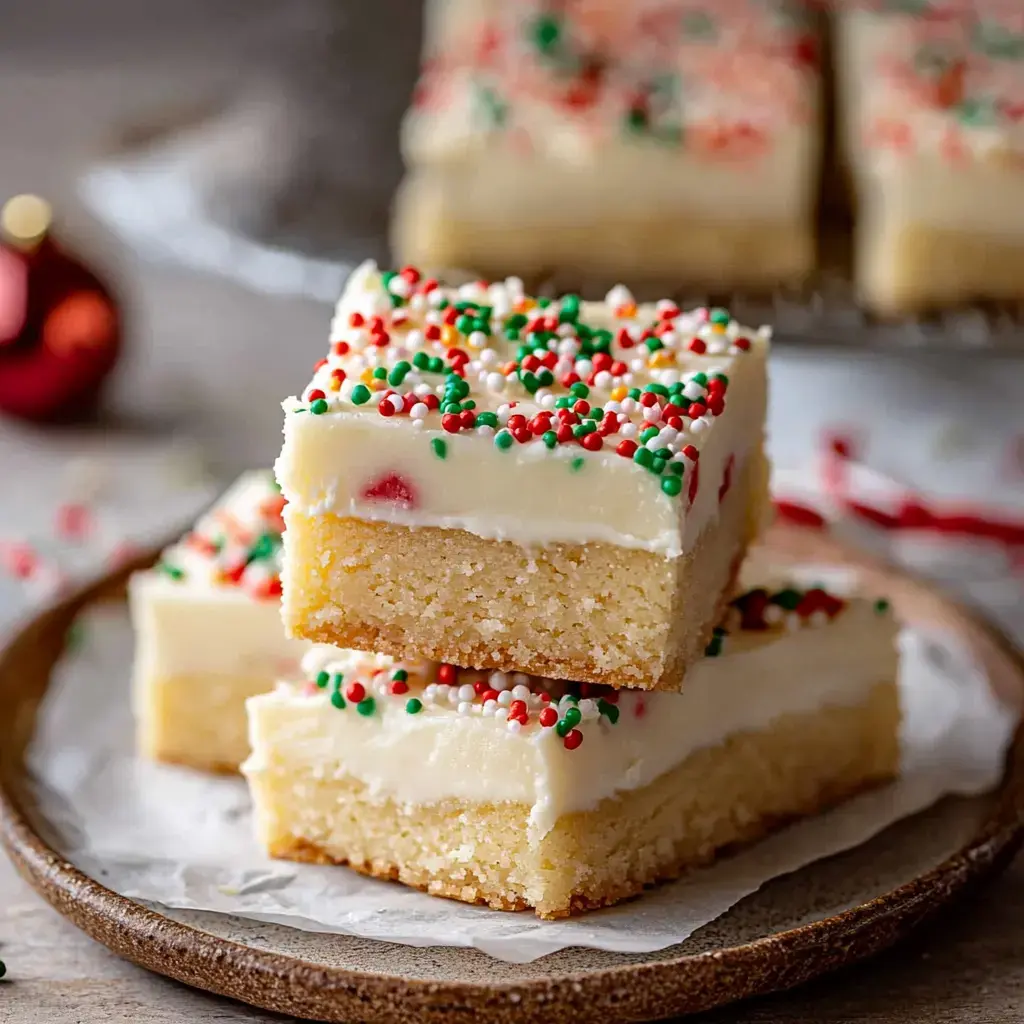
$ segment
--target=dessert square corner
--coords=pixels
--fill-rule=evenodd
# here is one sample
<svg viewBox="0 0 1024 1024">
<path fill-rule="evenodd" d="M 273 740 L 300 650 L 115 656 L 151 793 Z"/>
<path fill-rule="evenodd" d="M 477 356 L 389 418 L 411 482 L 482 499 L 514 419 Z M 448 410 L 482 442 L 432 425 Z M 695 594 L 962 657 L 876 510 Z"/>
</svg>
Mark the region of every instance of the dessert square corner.
<svg viewBox="0 0 1024 1024">
<path fill-rule="evenodd" d="M 301 396 L 285 401 L 285 441 L 276 471 L 287 501 L 283 576 L 285 625 L 294 635 L 337 646 L 619 686 L 674 689 L 710 639 L 748 545 L 760 528 L 768 501 L 763 441 L 769 329 L 745 329 L 723 309 L 681 310 L 671 301 L 639 306 L 621 285 L 599 302 L 584 302 L 574 295 L 535 300 L 517 279 L 447 288 L 409 268 L 393 274 L 366 263 L 354 273 L 336 308 L 329 351 Z"/>
<path fill-rule="evenodd" d="M 884 604 L 842 595 L 788 579 L 749 587 L 731 603 L 711 653 L 692 670 L 682 693 L 650 693 L 571 683 L 314 646 L 304 660 L 302 676 L 248 702 L 252 755 L 243 767 L 252 794 L 257 837 L 271 855 L 294 860 L 341 864 L 435 894 L 505 910 L 533 909 L 540 917 L 560 917 L 631 898 L 653 883 L 677 877 L 794 819 L 818 812 L 896 775 L 899 763 L 896 623 Z"/>
<path fill-rule="evenodd" d="M 148 758 L 210 771 L 235 772 L 249 752 L 244 700 L 272 688 L 277 678 L 296 671 L 307 644 L 286 637 L 280 615 L 280 569 L 281 497 L 269 470 L 245 473 L 181 539 L 164 551 L 154 568 L 133 574 L 128 588 L 135 639 L 132 698 L 138 752 Z"/>
</svg>

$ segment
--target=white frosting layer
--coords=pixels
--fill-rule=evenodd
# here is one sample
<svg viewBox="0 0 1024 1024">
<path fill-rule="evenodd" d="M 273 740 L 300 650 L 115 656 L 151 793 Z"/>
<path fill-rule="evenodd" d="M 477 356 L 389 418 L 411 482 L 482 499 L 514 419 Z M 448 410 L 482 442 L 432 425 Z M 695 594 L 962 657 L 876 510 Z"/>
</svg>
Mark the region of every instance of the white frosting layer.
<svg viewBox="0 0 1024 1024">
<path fill-rule="evenodd" d="M 735 733 L 766 728 L 782 715 L 808 713 L 825 706 L 852 706 L 863 700 L 873 685 L 896 678 L 895 630 L 891 617 L 878 614 L 868 602 L 857 601 L 826 626 L 772 634 L 771 639 L 726 645 L 724 656 L 706 659 L 689 673 L 683 694 L 620 692 L 617 725 L 602 717 L 590 722 L 581 746 L 569 751 L 552 728 L 531 727 L 513 732 L 501 718 L 457 710 L 457 706 L 427 705 L 419 714 L 408 714 L 401 699 L 378 699 L 374 713 L 366 716 L 333 707 L 326 691 L 286 684 L 248 702 L 252 756 L 242 768 L 249 776 L 276 768 L 317 777 L 349 776 L 365 783 L 372 794 L 412 806 L 454 799 L 476 803 L 515 802 L 530 806 L 530 842 L 537 843 L 563 815 L 594 808 L 606 798 L 646 786 L 700 749 L 716 745 Z"/>
<path fill-rule="evenodd" d="M 925 85 L 924 71 L 915 67 L 915 53 L 922 45 L 919 18 L 850 10 L 839 17 L 837 55 L 843 114 L 845 156 L 858 178 L 867 219 L 862 264 L 877 281 L 872 290 L 884 293 L 899 235 L 909 225 L 925 225 L 943 230 L 1018 239 L 1024 237 L 1024 121 L 994 120 L 990 123 L 969 122 L 964 119 L 958 100 L 945 105 L 917 94 Z M 1015 75 L 1018 94 L 1024 86 L 1024 65 L 1005 60 L 1001 65 L 1009 78 L 992 85 L 1007 90 Z M 966 90 L 978 96 L 989 91 L 972 73 L 969 55 L 964 51 Z M 878 137 L 887 133 L 892 137 L 887 142 Z"/>
<path fill-rule="evenodd" d="M 348 349 L 319 368 L 307 394 L 321 394 L 322 413 L 293 397 L 285 403 L 284 445 L 275 471 L 291 508 L 307 515 L 332 514 L 418 526 L 464 529 L 479 536 L 532 545 L 602 541 L 677 557 L 715 520 L 728 483 L 761 444 L 766 408 L 767 330 L 750 332 L 733 321 L 718 326 L 708 322 L 708 311 L 690 314 L 677 311 L 663 352 L 651 352 L 638 340 L 660 318 L 654 305 L 637 307 L 625 290 L 621 308 L 610 302 L 580 304 L 579 320 L 592 328 L 632 332 L 636 338 L 626 347 L 613 346 L 614 361 L 629 372 L 590 385 L 587 405 L 621 419 L 595 452 L 572 440 L 548 448 L 536 434 L 503 448 L 496 445 L 495 428 L 487 424 L 453 433 L 444 430 L 440 411 L 380 415 L 378 397 L 356 405 L 354 389 L 375 363 L 385 368 L 408 355 L 400 339 L 419 336 L 410 343 L 418 356 L 424 354 L 423 332 L 441 312 L 428 302 L 474 300 L 493 310 L 495 328 L 486 346 L 482 336 L 467 339 L 482 349 L 468 361 L 464 380 L 477 414 L 496 415 L 500 430 L 511 416 L 557 415 L 558 384 L 529 393 L 515 375 L 495 371 L 515 354 L 518 344 L 501 337 L 501 321 L 526 300 L 513 281 L 414 296 L 408 306 L 409 323 L 389 324 L 390 295 L 376 266 L 367 263 L 353 274 L 336 309 L 331 338 Z M 685 413 L 675 418 L 678 429 L 658 419 L 659 409 L 651 409 L 659 436 L 647 440 L 649 451 L 662 450 L 682 470 L 682 493 L 664 494 L 660 476 L 615 451 L 620 442 L 635 442 L 649 425 L 641 402 L 625 393 L 651 387 L 686 386 Z M 705 389 L 692 378 L 710 379 L 717 373 L 728 379 L 722 410 L 698 414 Z M 390 342 L 382 348 L 368 343 L 365 328 L 349 326 L 353 315 L 366 320 L 379 315 L 390 328 Z M 569 347 L 554 375 L 556 382 L 578 363 L 572 323 L 563 325 L 569 336 L 548 340 L 553 350 Z M 397 386 L 435 397 L 439 374 L 409 370 Z M 402 482 L 400 498 L 384 499 L 380 493 L 389 480 Z M 334 372 L 345 372 L 345 381 L 330 392 Z M 559 305 L 550 306 L 551 317 L 558 318 Z M 699 352 L 687 347 L 696 338 Z M 530 306 L 532 316 L 545 312 Z"/>
</svg>

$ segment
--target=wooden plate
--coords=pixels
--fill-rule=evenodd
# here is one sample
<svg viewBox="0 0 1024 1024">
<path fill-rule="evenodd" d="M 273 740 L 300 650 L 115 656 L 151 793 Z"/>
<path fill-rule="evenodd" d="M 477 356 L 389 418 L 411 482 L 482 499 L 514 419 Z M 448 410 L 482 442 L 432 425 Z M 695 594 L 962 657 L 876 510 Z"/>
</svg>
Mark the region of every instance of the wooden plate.
<svg viewBox="0 0 1024 1024">
<path fill-rule="evenodd" d="M 951 799 L 896 825 L 863 846 L 770 883 L 683 943 L 656 953 L 625 955 L 572 948 L 525 965 L 505 964 L 472 950 L 410 947 L 257 923 L 222 915 L 151 908 L 118 895 L 76 869 L 47 843 L 49 830 L 26 785 L 24 755 L 40 702 L 74 616 L 88 604 L 118 596 L 124 571 L 36 618 L 0 654 L 0 837 L 21 874 L 57 910 L 110 949 L 140 965 L 193 986 L 276 1011 L 329 1021 L 496 1022 L 500 1021 L 641 1020 L 699 1011 L 738 999 L 784 989 L 888 947 L 969 885 L 1006 865 L 1024 837 L 1024 734 L 1017 734 L 999 790 L 982 798 Z M 1024 661 L 995 632 L 920 584 L 836 547 L 833 541 L 789 529 L 773 529 L 765 546 L 774 557 L 796 552 L 802 559 L 851 561 L 871 576 L 872 586 L 890 594 L 904 619 L 953 628 L 987 666 L 995 687 L 1005 700 L 1020 702 L 1024 694 Z"/>
</svg>

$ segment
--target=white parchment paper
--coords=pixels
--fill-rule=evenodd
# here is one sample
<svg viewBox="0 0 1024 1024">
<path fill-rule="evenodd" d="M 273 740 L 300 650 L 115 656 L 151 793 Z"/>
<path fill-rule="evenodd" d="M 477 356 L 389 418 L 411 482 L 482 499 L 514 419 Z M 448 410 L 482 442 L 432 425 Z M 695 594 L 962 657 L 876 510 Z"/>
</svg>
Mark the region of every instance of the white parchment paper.
<svg viewBox="0 0 1024 1024">
<path fill-rule="evenodd" d="M 82 622 L 82 646 L 62 662 L 43 708 L 29 760 L 44 813 L 57 830 L 56 842 L 80 868 L 126 896 L 178 908 L 216 911 L 323 932 L 335 932 L 408 944 L 475 947 L 500 959 L 523 963 L 572 945 L 622 952 L 649 952 L 680 942 L 774 877 L 862 843 L 894 821 L 929 806 L 945 794 L 977 794 L 997 784 L 1016 715 L 998 703 L 968 653 L 948 636 L 905 633 L 902 687 L 905 710 L 902 774 L 898 783 L 861 796 L 820 817 L 801 822 L 736 855 L 628 903 L 566 921 L 553 922 L 443 900 L 339 868 L 299 865 L 265 858 L 251 836 L 247 791 L 240 779 L 210 778 L 186 769 L 148 764 L 133 757 L 129 686 L 132 638 L 125 611 L 118 606 L 91 610 Z"/>
</svg>

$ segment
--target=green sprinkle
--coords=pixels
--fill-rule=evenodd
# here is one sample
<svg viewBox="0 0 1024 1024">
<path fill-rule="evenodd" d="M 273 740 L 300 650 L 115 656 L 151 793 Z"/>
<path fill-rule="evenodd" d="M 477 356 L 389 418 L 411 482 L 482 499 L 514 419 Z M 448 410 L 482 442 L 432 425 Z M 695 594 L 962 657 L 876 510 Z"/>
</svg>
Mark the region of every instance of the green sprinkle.
<svg viewBox="0 0 1024 1024">
<path fill-rule="evenodd" d="M 407 671 L 403 669 L 399 669 L 394 672 L 392 676 L 392 681 L 401 682 L 407 681 L 408 675 Z"/>
<path fill-rule="evenodd" d="M 465 410 L 475 410 L 476 406 L 476 402 L 472 400 L 468 400 L 462 403 L 462 408 Z"/>
<path fill-rule="evenodd" d="M 564 713 L 562 721 L 566 723 L 570 729 L 573 728 L 581 722 L 582 718 L 582 714 L 577 707 L 573 706 L 566 709 Z"/>
<path fill-rule="evenodd" d="M 553 449 L 558 443 L 556 432 L 548 430 L 542 436 L 542 441 L 549 449 Z"/>
<path fill-rule="evenodd" d="M 330 696 L 330 701 L 334 707 L 340 710 L 346 708 L 346 702 L 340 690 L 334 690 Z"/>
<path fill-rule="evenodd" d="M 655 455 L 652 461 L 650 468 L 653 473 L 660 475 L 663 473 L 667 464 L 665 460 Z"/>
<path fill-rule="evenodd" d="M 388 375 L 387 370 L 383 367 L 375 367 L 372 372 L 372 378 L 379 380 L 386 380 Z"/>
<path fill-rule="evenodd" d="M 516 313 L 511 315 L 505 320 L 503 325 L 506 330 L 513 329 L 518 329 L 524 326 L 528 323 L 528 317 L 524 314 L 520 313 Z"/>
<path fill-rule="evenodd" d="M 520 333 L 518 329 L 513 328 L 511 329 L 507 329 L 505 333 L 506 337 L 509 341 L 518 341 L 520 338 Z"/>
<path fill-rule="evenodd" d="M 710 311 L 709 318 L 711 323 L 719 325 L 728 325 L 732 319 L 729 311 L 723 308 L 715 308 Z"/>
<path fill-rule="evenodd" d="M 498 426 L 498 419 L 496 413 L 486 411 L 481 413 L 477 416 L 476 421 L 477 425 L 487 426 L 495 428 Z"/>
<path fill-rule="evenodd" d="M 723 373 L 714 373 L 711 379 L 719 381 L 725 385 L 728 385 L 729 379 L 727 375 Z"/>
<path fill-rule="evenodd" d="M 447 442 L 441 438 L 433 438 L 430 443 L 432 449 L 437 458 L 442 460 L 446 459 L 448 449 Z"/>
<path fill-rule="evenodd" d="M 455 323 L 455 326 L 457 330 L 466 335 L 472 332 L 474 324 L 474 318 L 464 314 L 458 318 Z"/>
<path fill-rule="evenodd" d="M 551 304 L 552 300 L 548 297 L 541 297 L 537 299 L 537 306 L 542 309 L 547 309 Z"/>
<path fill-rule="evenodd" d="M 417 351 L 414 355 L 412 361 L 413 366 L 420 370 L 426 370 L 429 364 L 430 357 L 423 351 Z"/>
<path fill-rule="evenodd" d="M 788 611 L 792 611 L 796 609 L 803 597 L 803 593 L 795 589 L 787 588 L 773 595 L 770 599 L 771 603 L 778 605 Z"/>
<path fill-rule="evenodd" d="M 400 360 L 392 369 L 387 378 L 389 385 L 396 386 L 400 385 L 412 368 L 411 364 L 404 360 Z"/>
<path fill-rule="evenodd" d="M 572 399 L 566 396 L 562 396 L 556 399 L 555 404 L 555 409 L 565 409 L 570 408 L 573 403 Z"/>
<path fill-rule="evenodd" d="M 588 386 L 581 382 L 577 382 L 572 384 L 569 390 L 571 395 L 579 399 L 585 399 L 590 395 L 590 390 Z"/>
<path fill-rule="evenodd" d="M 572 471 L 577 472 L 583 468 L 585 461 L 583 457 L 576 457 L 571 461 L 570 466 Z"/>
<path fill-rule="evenodd" d="M 162 562 L 157 565 L 157 570 L 173 580 L 180 580 L 184 579 L 186 574 L 181 568 Z"/>
<path fill-rule="evenodd" d="M 659 338 L 653 337 L 647 339 L 644 343 L 649 352 L 653 352 L 665 348 L 662 342 Z"/>
<path fill-rule="evenodd" d="M 628 397 L 634 400 L 639 400 L 642 393 L 640 389 L 636 387 L 631 387 L 628 392 Z"/>
<path fill-rule="evenodd" d="M 559 323 L 572 323 L 578 318 L 580 310 L 580 300 L 578 296 L 573 294 L 567 294 L 562 298 L 561 309 L 559 316 Z"/>
<path fill-rule="evenodd" d="M 643 444 L 660 434 L 658 428 L 651 425 L 643 430 L 640 435 L 640 442 Z"/>
<path fill-rule="evenodd" d="M 661 459 L 667 463 L 671 460 L 672 456 L 671 450 L 667 448 L 663 448 L 655 450 L 655 457 Z"/>
<path fill-rule="evenodd" d="M 678 475 L 665 475 L 661 480 L 660 485 L 663 492 L 670 497 L 678 496 L 681 492 L 682 488 L 682 482 Z"/>
<path fill-rule="evenodd" d="M 554 382 L 554 375 L 546 366 L 537 376 L 538 381 L 542 387 L 550 387 Z"/>
<path fill-rule="evenodd" d="M 669 463 L 668 469 L 670 473 L 680 476 L 684 475 L 684 463 L 674 461 Z"/>
<path fill-rule="evenodd" d="M 359 714 L 365 717 L 372 715 L 375 709 L 375 699 L 371 696 L 367 696 L 356 705 L 356 709 Z"/>
<path fill-rule="evenodd" d="M 405 709 L 408 714 L 417 714 L 422 710 L 423 706 L 422 702 L 416 698 L 411 698 L 406 702 Z"/>
<path fill-rule="evenodd" d="M 322 689 L 326 688 L 330 680 L 330 674 L 325 670 L 318 673 L 315 680 L 317 687 Z"/>
<path fill-rule="evenodd" d="M 691 382 L 696 383 L 702 386 L 706 386 L 708 382 L 708 375 L 702 372 L 696 373 L 690 378 Z"/>
<path fill-rule="evenodd" d="M 444 372 L 444 362 L 439 356 L 429 357 L 427 368 L 426 366 L 427 372 L 438 373 Z"/>
<path fill-rule="evenodd" d="M 510 432 L 503 428 L 494 435 L 494 443 L 499 449 L 506 450 L 513 445 L 514 440 Z"/>
<path fill-rule="evenodd" d="M 275 556 L 281 544 L 281 538 L 278 534 L 262 533 L 249 550 L 247 562 L 261 561 Z"/>
<path fill-rule="evenodd" d="M 572 728 L 564 718 L 557 722 L 555 727 L 557 735 L 562 738 L 564 738 Z"/>
<path fill-rule="evenodd" d="M 645 468 L 650 468 L 653 462 L 654 457 L 651 451 L 644 447 L 639 447 L 634 454 L 633 461 L 637 464 Z"/>
<path fill-rule="evenodd" d="M 350 397 L 353 404 L 360 406 L 368 402 L 371 397 L 371 392 L 364 384 L 358 384 L 353 389 Z"/>
<path fill-rule="evenodd" d="M 531 371 L 519 371 L 519 377 L 521 382 L 529 394 L 534 394 L 538 389 L 540 385 L 536 376 Z"/>
<path fill-rule="evenodd" d="M 598 699 L 598 709 L 601 714 L 608 718 L 612 725 L 617 723 L 620 713 L 618 706 L 603 699 Z"/>
<path fill-rule="evenodd" d="M 874 610 L 879 614 L 884 614 L 890 609 L 890 602 L 885 599 L 877 599 L 874 604 Z"/>
<path fill-rule="evenodd" d="M 85 639 L 85 628 L 84 623 L 80 618 L 76 618 L 69 627 L 65 635 L 64 644 L 66 650 L 73 652 L 81 649 Z"/>
<path fill-rule="evenodd" d="M 666 386 L 656 382 L 652 382 L 646 386 L 643 390 L 666 398 L 669 394 L 669 390 Z"/>
<path fill-rule="evenodd" d="M 331 678 L 331 682 L 332 688 L 336 690 L 340 688 L 344 679 L 343 673 L 339 672 L 334 672 Z"/>
<path fill-rule="evenodd" d="M 704 653 L 706 657 L 716 657 L 721 655 L 723 643 L 721 637 L 715 636 L 706 647 Z"/>
<path fill-rule="evenodd" d="M 328 402 L 324 399 L 317 399 L 310 404 L 310 412 L 317 416 L 325 413 L 328 411 Z"/>
</svg>

